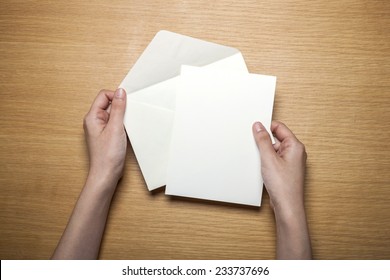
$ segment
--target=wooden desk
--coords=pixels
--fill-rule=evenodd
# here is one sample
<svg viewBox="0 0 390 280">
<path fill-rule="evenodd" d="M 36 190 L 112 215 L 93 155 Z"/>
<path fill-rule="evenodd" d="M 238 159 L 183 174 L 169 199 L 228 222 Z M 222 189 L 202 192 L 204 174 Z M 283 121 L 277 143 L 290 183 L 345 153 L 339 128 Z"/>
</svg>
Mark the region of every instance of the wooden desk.
<svg viewBox="0 0 390 280">
<path fill-rule="evenodd" d="M 158 30 L 165 29 L 241 49 L 251 72 L 278 76 L 274 119 L 284 120 L 305 144 L 309 155 L 306 193 L 307 209 L 314 256 L 319 259 L 390 259 L 390 1 L 384 1 L 217 1 L 107 1 L 12 1 L 0 0 L 0 7 L 0 188 L 0 259 L 49 259 L 60 237 L 86 177 L 88 162 L 81 121 L 100 88 L 115 89 Z M 275 226 L 267 194 L 263 198 L 263 206 L 259 209 L 168 197 L 161 191 L 148 193 L 131 146 L 128 152 L 124 177 L 115 196 L 101 251 L 101 259 L 271 259 L 275 257 Z"/>
</svg>

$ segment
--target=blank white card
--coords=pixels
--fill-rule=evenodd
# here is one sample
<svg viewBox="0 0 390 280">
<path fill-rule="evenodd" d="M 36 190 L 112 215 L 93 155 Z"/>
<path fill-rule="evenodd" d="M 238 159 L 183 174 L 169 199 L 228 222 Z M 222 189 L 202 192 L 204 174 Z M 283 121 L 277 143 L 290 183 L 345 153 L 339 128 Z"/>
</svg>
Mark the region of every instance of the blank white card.
<svg viewBox="0 0 390 280">
<path fill-rule="evenodd" d="M 176 109 L 173 127 L 170 155 L 167 178 L 166 194 L 173 195 L 249 205 L 260 206 L 263 186 L 263 181 L 261 177 L 259 152 L 252 134 L 252 124 L 256 121 L 261 121 L 266 128 L 270 128 L 276 82 L 276 77 L 263 75 L 231 72 L 187 66 L 182 66 L 180 80 L 176 98 Z"/>
</svg>

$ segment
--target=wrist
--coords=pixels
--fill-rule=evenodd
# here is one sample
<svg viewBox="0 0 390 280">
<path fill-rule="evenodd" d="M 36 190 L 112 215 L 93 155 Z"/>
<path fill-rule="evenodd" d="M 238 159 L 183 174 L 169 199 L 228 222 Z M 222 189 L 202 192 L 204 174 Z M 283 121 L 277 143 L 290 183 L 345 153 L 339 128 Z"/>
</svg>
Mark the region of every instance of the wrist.
<svg viewBox="0 0 390 280">
<path fill-rule="evenodd" d="M 294 222 L 298 220 L 306 219 L 306 217 L 305 210 L 303 202 L 301 203 L 297 202 L 299 203 L 284 204 L 280 204 L 274 207 L 274 211 L 275 217 L 277 222 L 281 222 L 285 223 Z"/>
<path fill-rule="evenodd" d="M 302 203 L 298 205 L 282 205 L 274 209 L 275 215 L 277 238 L 277 259 L 311 259 L 312 257 L 309 233 L 304 205 Z"/>
<path fill-rule="evenodd" d="M 115 191 L 117 185 L 120 178 L 120 176 L 117 176 L 112 173 L 108 172 L 101 171 L 93 168 L 90 168 L 86 182 L 85 186 L 89 188 L 92 188 L 95 192 L 99 192 L 103 194 L 104 195 L 112 195 Z"/>
</svg>

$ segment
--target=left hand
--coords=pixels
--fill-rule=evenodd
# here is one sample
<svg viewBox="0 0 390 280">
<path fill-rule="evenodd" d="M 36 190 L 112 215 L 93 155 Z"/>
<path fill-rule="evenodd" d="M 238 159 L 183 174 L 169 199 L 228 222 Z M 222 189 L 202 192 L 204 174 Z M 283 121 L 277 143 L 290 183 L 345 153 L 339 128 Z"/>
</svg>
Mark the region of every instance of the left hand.
<svg viewBox="0 0 390 280">
<path fill-rule="evenodd" d="M 126 105 L 126 92 L 122 89 L 117 89 L 115 92 L 107 90 L 101 90 L 95 99 L 89 111 L 84 119 L 84 128 L 89 154 L 90 168 L 89 175 L 99 180 L 107 181 L 114 184 L 108 184 L 115 186 L 121 177 L 123 172 L 127 145 L 127 140 L 123 122 Z"/>
</svg>

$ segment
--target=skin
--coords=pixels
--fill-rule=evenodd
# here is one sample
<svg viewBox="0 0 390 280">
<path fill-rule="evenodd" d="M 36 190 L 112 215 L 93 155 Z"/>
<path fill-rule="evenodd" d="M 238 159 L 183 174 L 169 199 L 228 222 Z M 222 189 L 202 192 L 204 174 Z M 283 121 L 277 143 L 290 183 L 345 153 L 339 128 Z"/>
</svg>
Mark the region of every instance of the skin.
<svg viewBox="0 0 390 280">
<path fill-rule="evenodd" d="M 87 179 L 84 187 L 81 193 L 65 230 L 51 259 L 97 259 L 104 230 L 112 198 L 118 182 L 121 178 L 125 161 L 127 142 L 125 131 L 123 125 L 123 120 L 126 104 L 126 95 L 123 89 L 115 92 L 106 90 L 102 90 L 96 98 L 84 120 L 84 128 L 89 154 L 90 167 Z"/>
<path fill-rule="evenodd" d="M 260 152 L 261 164 L 261 171 L 266 189 L 270 197 L 271 203 L 270 203 L 275 215 L 277 235 L 277 246 L 276 255 L 277 259 L 312 259 L 311 246 L 304 205 L 304 185 L 305 171 L 307 155 L 304 146 L 288 128 L 282 123 L 274 120 L 271 125 L 271 130 L 275 138 L 275 143 L 273 146 L 270 137 L 263 125 L 259 122 L 254 123 L 253 128 L 253 133 Z"/>
<path fill-rule="evenodd" d="M 84 130 L 88 147 L 90 164 L 88 176 L 85 184 L 62 236 L 53 254 L 52 259 L 97 259 L 113 195 L 123 172 L 127 145 L 127 139 L 123 124 L 123 119 L 126 106 L 126 94 L 124 90 L 120 89 L 114 91 L 102 90 L 97 96 L 84 120 Z M 285 125 L 279 122 L 273 122 L 271 129 L 276 138 L 276 144 L 272 145 L 270 137 L 261 123 L 257 122 L 253 125 L 253 133 L 261 155 L 261 170 L 265 186 L 270 196 L 271 204 L 275 214 L 277 233 L 277 259 L 311 259 L 311 250 L 303 199 L 306 153 L 303 145 Z"/>
</svg>

